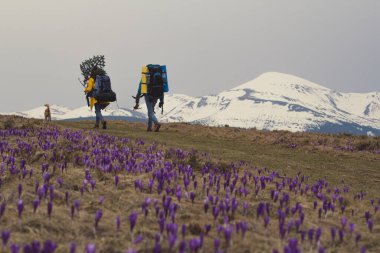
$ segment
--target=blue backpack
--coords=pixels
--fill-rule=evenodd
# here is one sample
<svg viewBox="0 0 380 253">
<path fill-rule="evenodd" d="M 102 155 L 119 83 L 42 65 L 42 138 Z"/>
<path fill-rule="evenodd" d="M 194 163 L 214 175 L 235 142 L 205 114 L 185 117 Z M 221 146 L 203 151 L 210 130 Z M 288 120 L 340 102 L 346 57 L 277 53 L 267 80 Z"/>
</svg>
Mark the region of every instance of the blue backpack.
<svg viewBox="0 0 380 253">
<path fill-rule="evenodd" d="M 110 78 L 106 75 L 97 75 L 95 81 L 95 87 L 93 91 L 93 96 L 97 101 L 102 102 L 112 102 L 116 101 L 116 93 L 112 91 Z"/>
<path fill-rule="evenodd" d="M 148 72 L 149 78 L 146 79 L 148 79 L 147 86 L 147 93 L 148 93 L 150 97 L 159 98 L 163 96 L 164 92 L 168 92 L 169 91 L 167 78 L 166 67 L 165 65 L 162 66 L 153 64 L 149 64 L 148 66 L 147 64 Z"/>
</svg>

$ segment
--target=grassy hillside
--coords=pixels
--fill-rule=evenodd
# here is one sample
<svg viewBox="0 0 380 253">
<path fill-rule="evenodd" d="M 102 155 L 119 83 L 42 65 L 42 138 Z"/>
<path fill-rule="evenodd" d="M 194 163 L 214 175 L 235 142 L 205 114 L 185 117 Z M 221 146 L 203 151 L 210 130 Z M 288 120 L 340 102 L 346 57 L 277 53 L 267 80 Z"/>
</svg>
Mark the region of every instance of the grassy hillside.
<svg viewBox="0 0 380 253">
<path fill-rule="evenodd" d="M 144 124 L 115 121 L 109 122 L 109 129 L 92 131 L 93 121 L 71 122 L 53 122 L 47 125 L 43 121 L 9 117 L 0 117 L 0 138 L 1 202 L 6 204 L 5 212 L 0 219 L 0 230 L 10 233 L 10 238 L 4 250 L 8 253 L 10 245 L 15 244 L 24 247 L 35 239 L 42 243 L 49 239 L 58 244 L 56 252 L 69 252 L 71 241 L 76 243 L 76 252 L 83 252 L 88 244 L 96 245 L 96 252 L 124 252 L 128 249 L 140 252 L 151 252 L 160 248 L 162 252 L 180 252 L 186 245 L 186 252 L 273 252 L 297 248 L 303 252 L 359 252 L 365 249 L 369 252 L 380 252 L 380 244 L 377 239 L 380 235 L 379 195 L 380 169 L 379 138 L 360 137 L 348 135 L 332 135 L 246 130 L 231 128 L 215 128 L 182 124 L 164 124 L 160 133 L 147 133 Z M 136 225 L 131 232 L 129 218 L 135 211 L 137 215 Z M 19 200 L 23 201 L 25 208 L 19 218 L 17 206 Z M 33 213 L 33 202 L 38 199 L 41 191 L 38 209 Z M 95 227 L 95 218 L 101 211 L 102 215 Z M 49 219 L 48 205 L 54 206 Z M 116 224 L 116 218 L 120 216 L 120 229 Z M 330 232 L 335 229 L 336 235 L 334 241 Z M 184 238 L 181 233 L 183 224 L 186 229 Z M 214 246 L 220 240 L 220 245 L 216 251 Z M 160 222 L 165 226 L 160 234 Z M 153 181 L 152 191 L 148 186 Z M 120 180 L 116 187 L 115 178 Z M 211 225 L 210 232 L 205 228 Z"/>
</svg>

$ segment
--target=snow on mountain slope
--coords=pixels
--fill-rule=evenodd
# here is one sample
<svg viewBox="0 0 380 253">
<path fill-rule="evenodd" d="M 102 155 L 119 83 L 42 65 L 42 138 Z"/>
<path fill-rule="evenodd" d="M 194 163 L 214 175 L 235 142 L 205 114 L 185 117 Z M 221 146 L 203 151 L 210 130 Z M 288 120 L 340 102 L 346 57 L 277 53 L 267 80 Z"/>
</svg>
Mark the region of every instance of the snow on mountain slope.
<svg viewBox="0 0 380 253">
<path fill-rule="evenodd" d="M 85 106 L 73 109 L 72 110 L 64 106 L 56 105 L 51 105 L 50 107 L 52 118 L 52 120 L 60 120 L 75 119 L 88 118 L 95 117 L 94 109 L 91 111 L 89 107 Z M 111 103 L 106 109 L 102 111 L 102 116 L 108 117 L 135 118 L 139 120 L 145 120 L 147 117 L 147 111 L 144 98 L 140 100 L 140 109 L 136 110 L 125 108 L 118 108 L 116 103 Z M 168 112 L 185 102 L 193 98 L 185 95 L 176 94 L 174 95 L 169 95 L 165 96 L 164 105 L 164 113 L 165 114 L 161 115 L 161 109 L 158 108 L 158 102 L 156 108 L 157 116 L 160 118 L 164 116 Z M 4 115 L 16 115 L 25 117 L 29 118 L 44 119 L 44 112 L 46 107 L 41 106 L 30 110 L 20 112 L 8 113 L 0 113 Z"/>
<path fill-rule="evenodd" d="M 52 120 L 58 120 L 77 119 L 95 117 L 94 109 L 90 111 L 90 108 L 86 106 L 81 107 L 71 110 L 64 106 L 55 105 L 51 105 L 50 107 L 52 118 Z M 106 116 L 120 117 L 135 118 L 139 120 L 145 119 L 146 116 L 143 113 L 124 108 L 117 108 L 113 105 L 109 105 L 111 106 L 102 112 L 103 116 L 108 117 Z M 38 107 L 27 111 L 11 113 L 0 113 L 6 115 L 16 115 L 25 117 L 29 118 L 44 119 L 44 112 L 45 108 L 44 106 Z"/>
<path fill-rule="evenodd" d="M 369 129 L 380 129 L 380 120 L 377 116 L 379 111 L 378 96 L 371 96 L 378 93 L 361 94 L 347 93 L 337 93 L 325 87 L 295 76 L 273 72 L 268 72 L 255 79 L 230 90 L 222 92 L 214 96 L 205 96 L 189 100 L 165 115 L 164 120 L 168 122 L 179 121 L 192 122 L 216 126 L 227 125 L 246 128 L 255 127 L 259 129 L 299 131 L 316 131 L 323 129 L 335 127 L 343 131 L 351 129 L 363 132 Z M 361 126 L 365 127 L 360 131 Z"/>
<path fill-rule="evenodd" d="M 252 128 L 271 130 L 336 132 L 348 132 L 358 134 L 370 134 L 380 135 L 380 92 L 364 93 L 340 93 L 304 79 L 291 75 L 273 72 L 269 72 L 261 75 L 255 79 L 229 90 L 213 95 L 198 97 L 191 97 L 184 95 L 174 94 L 165 96 L 164 111 L 163 115 L 157 105 L 155 109 L 157 118 L 163 122 L 181 122 L 198 123 L 213 126 L 221 126 L 228 125 L 233 127 Z M 137 110 L 122 108 L 118 109 L 113 102 L 102 115 L 116 117 L 131 120 L 136 119 L 145 121 L 147 117 L 147 111 L 143 97 L 140 102 L 141 109 Z M 83 107 L 72 110 L 61 106 L 51 106 L 52 118 L 58 120 L 94 117 L 94 112 L 87 107 Z M 44 107 L 39 107 L 32 110 L 14 113 L 26 117 L 43 118 Z"/>
<path fill-rule="evenodd" d="M 158 101 L 155 108 L 155 110 L 157 119 L 160 120 L 164 119 L 166 115 L 170 113 L 171 111 L 185 103 L 190 100 L 195 98 L 186 95 L 180 94 L 166 94 L 164 98 L 164 112 L 165 113 L 161 114 L 161 110 L 158 106 Z M 142 113 L 147 116 L 147 109 L 145 103 L 145 99 L 144 97 L 140 99 L 140 109 L 137 111 Z"/>
<path fill-rule="evenodd" d="M 374 118 L 380 118 L 380 92 L 373 92 L 371 93 L 335 93 L 334 100 L 338 107 L 352 114 L 359 116 Z"/>
<path fill-rule="evenodd" d="M 45 106 L 41 106 L 30 110 L 20 112 L 8 113 L 0 113 L 0 114 L 7 115 L 16 115 L 25 117 L 30 118 L 43 119 L 44 117 L 44 112 L 46 108 Z M 68 113 L 72 112 L 71 111 L 70 109 L 64 106 L 56 105 L 51 105 L 50 108 L 52 119 L 57 119 L 63 116 Z"/>
</svg>

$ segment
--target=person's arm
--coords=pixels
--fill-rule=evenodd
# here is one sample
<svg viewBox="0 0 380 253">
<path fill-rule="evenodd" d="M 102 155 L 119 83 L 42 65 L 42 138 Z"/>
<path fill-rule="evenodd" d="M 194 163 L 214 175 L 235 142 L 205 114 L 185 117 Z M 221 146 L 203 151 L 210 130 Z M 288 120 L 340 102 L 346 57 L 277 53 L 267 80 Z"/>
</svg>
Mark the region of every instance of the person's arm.
<svg viewBox="0 0 380 253">
<path fill-rule="evenodd" d="M 91 92 L 93 90 L 95 81 L 93 80 L 95 79 L 91 78 L 88 80 L 87 86 L 88 87 L 86 87 L 84 92 L 87 93 Z"/>
<path fill-rule="evenodd" d="M 138 89 L 135 99 L 135 103 L 136 103 L 134 107 L 135 110 L 139 108 L 139 102 L 141 95 L 141 80 L 138 87 Z"/>
</svg>

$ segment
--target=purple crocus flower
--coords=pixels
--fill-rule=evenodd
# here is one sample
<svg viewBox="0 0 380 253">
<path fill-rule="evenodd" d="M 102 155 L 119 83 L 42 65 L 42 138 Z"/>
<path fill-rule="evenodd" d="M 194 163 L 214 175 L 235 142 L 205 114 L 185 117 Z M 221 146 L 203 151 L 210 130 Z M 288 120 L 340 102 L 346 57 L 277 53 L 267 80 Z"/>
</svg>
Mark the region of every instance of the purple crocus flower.
<svg viewBox="0 0 380 253">
<path fill-rule="evenodd" d="M 138 215 L 138 213 L 137 212 L 133 212 L 129 217 L 130 227 L 130 231 L 132 232 L 135 226 Z"/>
<path fill-rule="evenodd" d="M 344 231 L 340 229 L 339 232 L 339 236 L 340 242 L 342 242 L 344 238 Z"/>
<path fill-rule="evenodd" d="M 355 238 L 355 243 L 357 247 L 358 245 L 358 243 L 361 239 L 361 234 L 357 234 Z"/>
<path fill-rule="evenodd" d="M 371 215 L 369 211 L 366 211 L 365 214 L 366 221 L 368 222 L 368 221 L 371 217 Z"/>
<path fill-rule="evenodd" d="M 209 208 L 209 204 L 208 200 L 205 200 L 204 205 L 204 211 L 206 214 Z"/>
<path fill-rule="evenodd" d="M 90 180 L 91 190 L 93 191 L 95 187 L 96 183 L 96 181 L 94 180 Z"/>
<path fill-rule="evenodd" d="M 162 217 L 160 217 L 158 221 L 160 230 L 161 235 L 162 234 L 164 229 L 165 223 L 165 219 L 163 215 Z"/>
<path fill-rule="evenodd" d="M 6 204 L 4 200 L 0 206 L 0 220 L 1 218 L 2 217 L 4 213 L 6 208 Z"/>
<path fill-rule="evenodd" d="M 12 244 L 10 247 L 11 251 L 11 253 L 19 253 L 20 247 L 20 246 L 16 244 Z"/>
<path fill-rule="evenodd" d="M 61 188 L 63 184 L 63 179 L 62 178 L 58 178 L 57 180 L 57 184 L 58 183 Z"/>
<path fill-rule="evenodd" d="M 99 211 L 96 211 L 95 218 L 95 228 L 97 228 L 99 222 L 103 214 L 101 210 L 97 210 Z"/>
<path fill-rule="evenodd" d="M 227 245 L 230 245 L 231 243 L 232 236 L 233 230 L 233 225 L 231 224 L 230 226 L 224 229 L 224 235 Z"/>
<path fill-rule="evenodd" d="M 40 203 L 38 199 L 34 199 L 36 200 L 33 200 L 33 211 L 35 214 L 37 209 L 39 205 L 39 203 Z"/>
<path fill-rule="evenodd" d="M 73 204 L 71 207 L 71 218 L 73 221 L 74 218 L 75 208 Z"/>
<path fill-rule="evenodd" d="M 241 222 L 242 237 L 244 238 L 245 236 L 245 234 L 248 228 L 248 226 L 247 222 Z"/>
<path fill-rule="evenodd" d="M 120 230 L 121 220 L 119 214 L 116 218 L 116 224 L 117 230 Z"/>
<path fill-rule="evenodd" d="M 322 229 L 320 228 L 319 227 L 316 231 L 316 242 L 319 242 L 322 232 Z"/>
<path fill-rule="evenodd" d="M 86 247 L 86 253 L 96 253 L 96 248 L 95 244 L 87 244 Z"/>
<path fill-rule="evenodd" d="M 362 246 L 360 250 L 360 253 L 366 253 L 366 247 L 364 246 Z"/>
<path fill-rule="evenodd" d="M 181 202 L 182 194 L 181 189 L 178 189 L 176 192 L 176 196 L 179 202 Z"/>
<path fill-rule="evenodd" d="M 51 218 L 51 215 L 53 207 L 53 203 L 52 202 L 48 202 L 47 206 L 47 210 L 49 218 Z"/>
<path fill-rule="evenodd" d="M 265 216 L 264 219 L 264 226 L 266 229 L 268 225 L 270 220 L 269 216 Z"/>
<path fill-rule="evenodd" d="M 209 235 L 207 234 L 209 233 L 211 229 L 211 225 L 210 224 L 206 224 L 205 227 L 205 235 Z"/>
<path fill-rule="evenodd" d="M 181 230 L 182 237 L 184 238 L 186 233 L 186 226 L 187 225 L 183 224 Z"/>
<path fill-rule="evenodd" d="M 39 188 L 37 191 L 37 194 L 40 202 L 42 200 L 44 193 L 44 188 Z"/>
<path fill-rule="evenodd" d="M 77 198 L 74 202 L 74 206 L 78 213 L 79 215 L 79 206 L 80 204 L 78 199 Z"/>
<path fill-rule="evenodd" d="M 3 247 L 5 247 L 6 246 L 8 241 L 10 237 L 10 230 L 2 230 L 2 234 L 1 232 Z"/>
<path fill-rule="evenodd" d="M 49 240 L 48 240 L 44 242 L 44 245 L 42 250 L 41 253 L 53 253 L 57 247 L 57 244 L 56 244 Z"/>
<path fill-rule="evenodd" d="M 345 217 L 342 217 L 341 219 L 342 229 L 344 229 L 348 221 L 349 220 Z"/>
<path fill-rule="evenodd" d="M 116 188 L 117 187 L 119 183 L 119 176 L 117 175 L 115 175 L 114 180 Z"/>
<path fill-rule="evenodd" d="M 371 233 L 373 229 L 373 226 L 374 224 L 372 219 L 369 219 L 367 223 L 368 227 L 368 228 L 370 231 Z"/>
<path fill-rule="evenodd" d="M 194 238 L 190 240 L 189 243 L 189 247 L 192 252 L 196 252 L 200 249 L 201 243 L 199 239 L 198 238 Z"/>
<path fill-rule="evenodd" d="M 144 237 L 140 234 L 138 235 L 137 235 L 133 242 L 134 244 L 138 244 L 143 241 Z"/>
<path fill-rule="evenodd" d="M 335 227 L 332 227 L 331 230 L 331 234 L 332 240 L 334 243 L 336 235 L 336 231 Z"/>
<path fill-rule="evenodd" d="M 308 238 L 311 244 L 312 240 L 313 242 L 314 229 L 309 229 L 308 232 Z"/>
<path fill-rule="evenodd" d="M 72 241 L 70 245 L 70 253 L 76 253 L 76 245 L 74 241 Z"/>
<path fill-rule="evenodd" d="M 248 203 L 245 201 L 243 204 L 243 211 L 244 209 L 243 213 L 246 214 L 247 212 L 248 207 Z"/>
<path fill-rule="evenodd" d="M 195 192 L 190 192 L 190 198 L 192 202 L 193 204 L 194 202 L 195 196 Z"/>
<path fill-rule="evenodd" d="M 31 247 L 31 251 L 29 252 L 40 252 L 41 248 L 40 242 L 35 240 L 30 244 Z"/>
<path fill-rule="evenodd" d="M 169 234 L 168 239 L 169 248 L 172 249 L 174 246 L 176 242 L 177 238 L 178 237 L 174 234 Z"/>
<path fill-rule="evenodd" d="M 101 206 L 103 204 L 105 199 L 104 196 L 99 196 L 99 201 L 98 201 Z"/>
<path fill-rule="evenodd" d="M 21 220 L 22 213 L 24 209 L 24 205 L 23 200 L 18 200 L 17 204 L 18 214 L 18 215 Z"/>
<path fill-rule="evenodd" d="M 349 226 L 349 232 L 352 233 L 354 232 L 355 228 L 355 224 L 354 223 L 350 223 Z"/>
<path fill-rule="evenodd" d="M 221 242 L 219 238 L 216 238 L 214 241 L 214 252 L 217 253 L 219 252 L 219 249 Z"/>
<path fill-rule="evenodd" d="M 179 252 L 182 253 L 186 253 L 186 241 L 181 241 L 179 248 Z"/>
<path fill-rule="evenodd" d="M 18 196 L 20 200 L 22 193 L 23 189 L 23 185 L 21 184 L 19 184 L 18 187 L 18 194 L 20 196 Z"/>
<path fill-rule="evenodd" d="M 50 201 L 53 201 L 55 195 L 54 194 L 54 185 L 51 185 L 49 189 L 50 189 L 49 195 L 50 197 Z"/>
</svg>

